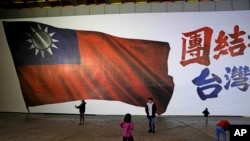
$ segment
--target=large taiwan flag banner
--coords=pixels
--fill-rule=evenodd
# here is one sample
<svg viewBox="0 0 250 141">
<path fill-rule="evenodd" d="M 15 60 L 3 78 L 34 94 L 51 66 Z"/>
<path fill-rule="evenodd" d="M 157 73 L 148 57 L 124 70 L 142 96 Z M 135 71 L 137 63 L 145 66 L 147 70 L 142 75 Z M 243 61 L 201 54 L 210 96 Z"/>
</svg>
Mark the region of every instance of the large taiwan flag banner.
<svg viewBox="0 0 250 141">
<path fill-rule="evenodd" d="M 136 39 L 129 39 L 117 37 L 100 32 L 75 30 L 59 28 L 44 24 L 35 22 L 3 22 L 5 33 L 13 59 L 24 99 L 27 107 L 78 100 L 85 99 L 114 100 L 123 102 L 137 106 L 144 106 L 148 97 L 152 97 L 158 108 L 157 114 L 161 114 L 166 111 L 167 107 L 172 96 L 174 87 L 173 78 L 168 75 L 168 64 L 167 64 L 170 48 L 168 43 L 164 42 Z"/>
</svg>

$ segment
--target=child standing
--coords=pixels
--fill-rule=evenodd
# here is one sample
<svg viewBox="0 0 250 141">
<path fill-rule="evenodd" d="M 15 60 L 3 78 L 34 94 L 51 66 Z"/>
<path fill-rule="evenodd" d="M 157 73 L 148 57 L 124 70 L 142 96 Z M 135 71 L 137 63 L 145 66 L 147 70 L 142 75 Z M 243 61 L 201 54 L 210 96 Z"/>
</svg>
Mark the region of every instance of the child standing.
<svg viewBox="0 0 250 141">
<path fill-rule="evenodd" d="M 131 119 L 132 119 L 131 114 L 129 114 L 129 113 L 125 115 L 124 119 L 120 124 L 121 128 L 123 128 L 122 133 L 123 137 L 123 141 L 134 141 L 132 133 L 134 128 L 134 125 Z"/>
<path fill-rule="evenodd" d="M 206 109 L 202 112 L 206 120 L 205 121 L 207 125 L 207 123 L 209 114 L 210 114 L 208 110 L 208 108 L 204 108 Z"/>
</svg>

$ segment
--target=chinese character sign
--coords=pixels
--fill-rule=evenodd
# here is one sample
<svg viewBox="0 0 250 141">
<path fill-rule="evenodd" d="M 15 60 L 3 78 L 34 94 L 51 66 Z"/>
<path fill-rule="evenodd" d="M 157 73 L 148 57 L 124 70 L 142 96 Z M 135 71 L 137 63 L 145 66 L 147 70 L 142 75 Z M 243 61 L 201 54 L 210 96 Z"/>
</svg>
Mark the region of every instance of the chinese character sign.
<svg viewBox="0 0 250 141">
<path fill-rule="evenodd" d="M 166 13 L 156 13 L 96 15 L 85 15 L 47 18 L 49 17 L 18 19 L 6 19 L 0 21 L 0 73 L 0 111 L 27 112 L 26 106 L 31 112 L 46 113 L 79 113 L 74 107 L 80 100 L 85 99 L 87 103 L 86 114 L 121 115 L 128 112 L 137 115 L 145 115 L 145 104 L 150 96 L 157 105 L 157 114 L 166 115 L 201 115 L 201 109 L 208 107 L 213 115 L 237 115 L 250 116 L 249 102 L 250 101 L 250 10 L 243 11 L 198 12 Z M 8 105 L 15 102 L 15 107 Z"/>
<path fill-rule="evenodd" d="M 247 46 L 250 47 L 250 40 L 244 41 L 243 36 L 247 36 L 245 31 L 241 30 L 240 31 L 239 25 L 235 25 L 232 33 L 225 33 L 225 31 L 221 30 L 218 34 L 217 38 L 213 41 L 211 39 L 213 35 L 213 29 L 209 27 L 203 27 L 199 29 L 189 32 L 183 33 L 182 42 L 182 54 L 180 63 L 184 66 L 194 63 L 196 63 L 207 66 L 210 65 L 210 52 L 213 52 L 213 58 L 211 59 L 215 59 L 218 60 L 220 56 L 225 55 L 229 55 L 232 57 L 236 57 L 242 55 L 244 55 L 245 49 L 246 51 Z M 214 47 L 210 47 L 212 42 L 216 44 Z M 250 39 L 250 35 L 248 35 L 248 39 Z"/>
<path fill-rule="evenodd" d="M 199 64 L 208 66 L 210 63 L 209 58 L 210 50 L 211 38 L 213 31 L 212 29 L 208 27 L 204 27 L 204 28 L 197 29 L 197 30 L 186 33 L 183 33 L 184 37 L 182 39 L 182 58 L 181 63 L 184 67 L 185 66 L 192 63 L 199 63 Z"/>
</svg>

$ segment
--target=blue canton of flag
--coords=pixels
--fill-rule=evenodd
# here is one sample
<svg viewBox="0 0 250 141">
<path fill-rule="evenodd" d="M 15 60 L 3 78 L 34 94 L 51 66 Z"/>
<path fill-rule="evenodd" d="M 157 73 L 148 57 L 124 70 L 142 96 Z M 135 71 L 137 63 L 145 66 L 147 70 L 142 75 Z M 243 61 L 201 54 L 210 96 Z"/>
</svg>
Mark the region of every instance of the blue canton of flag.
<svg viewBox="0 0 250 141">
<path fill-rule="evenodd" d="M 79 52 L 78 43 L 75 30 L 71 30 L 67 29 L 62 30 L 51 26 L 47 26 L 43 24 L 39 23 L 31 22 L 3 22 L 5 29 L 6 36 L 8 37 L 7 40 L 14 59 L 15 65 L 19 66 L 30 65 L 41 65 L 64 64 L 80 64 L 80 57 Z"/>
</svg>

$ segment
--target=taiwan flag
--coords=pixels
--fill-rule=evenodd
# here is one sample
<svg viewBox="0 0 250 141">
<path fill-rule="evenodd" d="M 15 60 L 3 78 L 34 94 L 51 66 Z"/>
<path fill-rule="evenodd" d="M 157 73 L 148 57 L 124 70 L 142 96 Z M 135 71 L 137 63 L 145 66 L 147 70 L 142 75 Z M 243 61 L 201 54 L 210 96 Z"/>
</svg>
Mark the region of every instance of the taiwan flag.
<svg viewBox="0 0 250 141">
<path fill-rule="evenodd" d="M 144 107 L 149 97 L 152 97 L 157 106 L 157 113 L 161 114 L 166 111 L 168 105 L 173 93 L 174 85 L 173 78 L 168 75 L 168 64 L 167 64 L 170 48 L 168 43 L 164 42 L 136 39 L 130 39 L 118 37 L 104 33 L 93 31 L 84 31 L 59 28 L 44 24 L 35 22 L 3 22 L 6 37 L 13 59 L 24 99 L 27 107 L 78 100 L 86 99 L 109 100 L 114 100 L 119 101 L 133 105 Z"/>
</svg>

